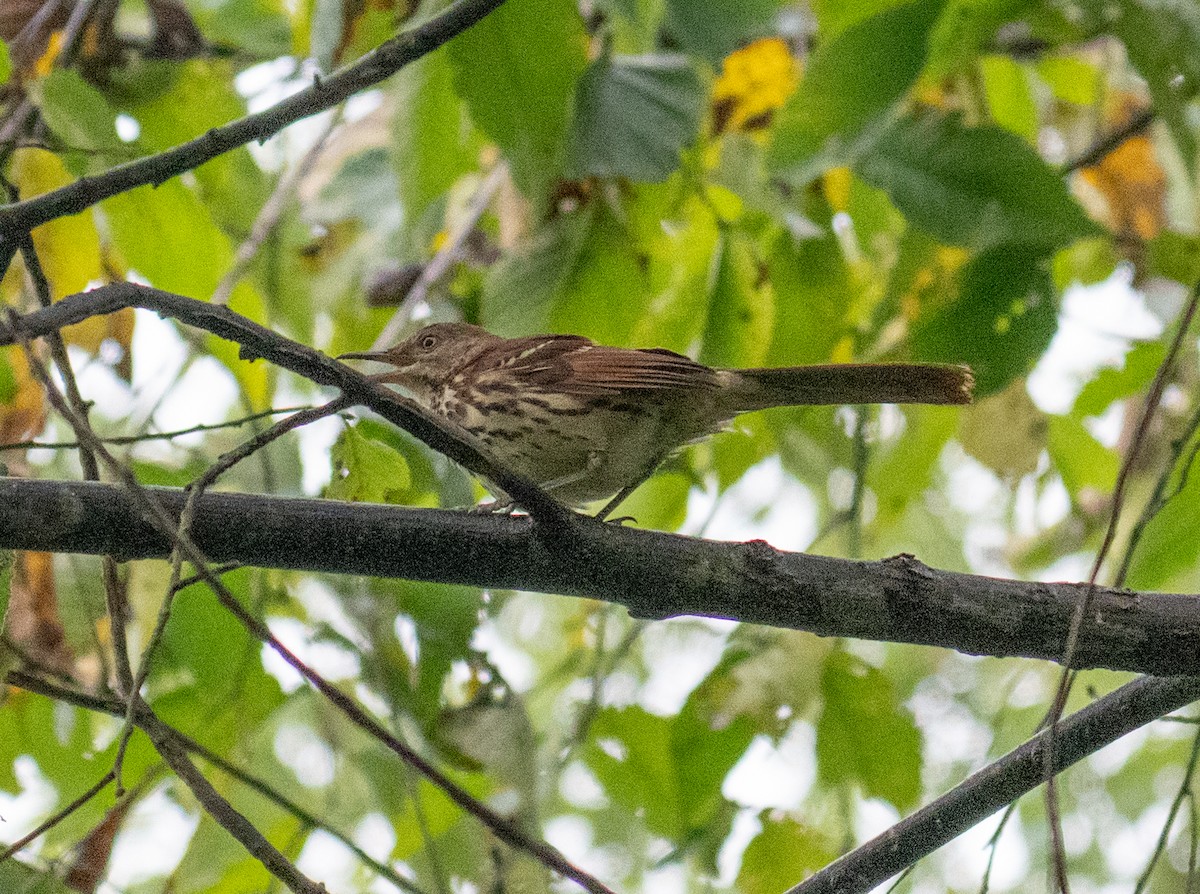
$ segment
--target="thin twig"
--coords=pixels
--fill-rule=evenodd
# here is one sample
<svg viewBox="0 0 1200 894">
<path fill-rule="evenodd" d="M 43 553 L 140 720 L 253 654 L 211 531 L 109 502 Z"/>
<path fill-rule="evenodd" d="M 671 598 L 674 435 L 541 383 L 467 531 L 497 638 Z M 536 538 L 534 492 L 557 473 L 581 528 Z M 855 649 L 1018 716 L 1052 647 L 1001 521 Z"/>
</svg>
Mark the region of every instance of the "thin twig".
<svg viewBox="0 0 1200 894">
<path fill-rule="evenodd" d="M 1058 884 L 1066 892 L 1065 852 L 1062 845 L 1062 832 L 1052 768 L 1054 745 L 1057 728 L 1075 677 L 1072 669 L 1085 619 L 1092 603 L 1099 574 L 1115 539 L 1128 481 L 1150 426 L 1150 421 L 1159 406 L 1169 376 L 1200 304 L 1200 282 L 1193 286 L 1191 296 L 1181 316 L 1176 333 L 1152 383 L 1131 443 L 1123 459 L 1114 489 L 1107 528 L 1091 569 L 1085 590 L 1079 600 L 1068 631 L 1062 664 L 1063 668 L 1051 709 L 1048 730 L 1050 746 L 1046 753 L 1047 808 Z"/>
<path fill-rule="evenodd" d="M 277 225 L 298 184 L 306 177 L 324 150 L 326 142 L 341 120 L 342 115 L 340 109 L 326 125 L 313 144 L 299 161 L 279 178 L 272 193 L 260 210 L 247 237 L 238 247 L 231 267 L 222 277 L 213 293 L 211 300 L 213 304 L 226 305 L 234 289 L 243 276 L 264 242 Z"/>
<path fill-rule="evenodd" d="M 569 534 L 581 519 L 529 480 L 499 465 L 462 431 L 409 400 L 314 349 L 291 340 L 226 308 L 124 281 L 65 298 L 46 308 L 23 316 L 0 328 L 0 344 L 11 344 L 24 338 L 39 336 L 94 316 L 131 306 L 152 310 L 238 343 L 244 359 L 261 358 L 303 376 L 315 384 L 336 387 L 359 404 L 364 405 L 479 476 L 494 482 L 541 525 L 541 530 L 553 535 Z"/>
<path fill-rule="evenodd" d="M 99 436 L 100 442 L 107 445 L 120 446 L 160 440 L 169 440 L 193 434 L 235 428 L 251 422 L 277 415 L 290 414 L 310 409 L 309 405 L 295 407 L 275 408 L 251 414 L 221 423 L 199 424 L 188 428 L 165 432 L 125 436 Z M 76 449 L 80 447 L 80 441 L 46 442 L 34 440 L 0 444 L 0 451 L 38 449 L 54 450 L 59 449 Z"/>
<path fill-rule="evenodd" d="M 397 340 L 415 308 L 426 299 L 429 290 L 441 280 L 460 255 L 463 246 L 490 204 L 497 190 L 507 175 L 507 164 L 498 162 L 479 185 L 452 235 L 428 263 L 422 269 L 421 273 L 372 345 L 372 350 L 378 351 L 388 347 Z"/>
<path fill-rule="evenodd" d="M 421 773 L 458 805 L 474 816 L 503 841 L 533 856 L 548 868 L 572 880 L 594 894 L 612 894 L 611 890 L 596 878 L 573 864 L 554 848 L 526 833 L 515 824 L 478 800 L 414 750 L 387 731 L 351 699 L 310 668 L 275 637 L 266 624 L 248 612 L 210 567 L 207 558 L 165 509 L 140 486 L 129 469 L 115 458 L 80 420 L 37 363 L 34 368 L 54 407 L 75 429 L 77 437 L 92 448 L 96 455 L 123 484 L 129 496 L 139 504 L 149 522 L 171 538 L 180 552 L 196 569 L 224 607 L 254 636 L 268 645 L 351 720 Z M 239 840 L 262 861 L 263 855 L 254 850 L 261 847 L 259 832 L 254 829 L 254 836 Z M 226 817 L 230 824 L 225 826 L 236 835 L 241 826 L 234 817 Z M 272 847 L 271 859 L 285 859 Z M 10 320 L 10 326 L 16 329 L 20 321 Z M 228 312 L 213 307 L 212 312 Z"/>
<path fill-rule="evenodd" d="M 262 142 L 292 123 L 338 105 L 348 97 L 381 82 L 405 66 L 440 47 L 500 6 L 505 0 L 459 0 L 435 17 L 390 39 L 349 66 L 324 79 L 315 78 L 313 85 L 292 95 L 260 113 L 248 115 L 163 152 L 113 168 L 98 176 L 88 176 L 38 197 L 0 208 L 0 243 L 55 218 L 81 212 L 103 200 L 144 185 L 159 184 L 188 171 L 224 153 L 256 141 Z"/>
<path fill-rule="evenodd" d="M 1192 416 L 1184 427 L 1183 434 L 1172 443 L 1169 457 L 1139 517 L 1132 527 L 1123 551 L 1121 562 L 1114 576 L 1113 586 L 1123 586 L 1137 549 L 1149 524 L 1168 503 L 1180 495 L 1185 488 L 1193 465 L 1200 450 L 1200 438 L 1196 438 L 1200 430 L 1200 401 L 1198 401 Z M 1177 469 L 1180 475 L 1170 495 L 1164 496 L 1168 482 Z M 1188 443 L 1192 444 L 1186 459 L 1181 460 L 1183 449 Z"/>
<path fill-rule="evenodd" d="M 115 777 L 114 771 L 110 770 L 85 792 L 62 809 L 48 818 L 42 823 L 30 832 L 16 841 L 0 853 L 0 863 L 5 862 L 37 838 L 69 817 L 88 803 L 114 781 Z"/>
<path fill-rule="evenodd" d="M 1115 740 L 1169 712 L 1200 698 L 1200 679 L 1142 677 L 1102 697 L 1061 721 L 1057 746 L 1050 750 L 1048 729 L 983 768 L 941 796 L 784 894 L 864 894 L 1044 782 L 1044 755 L 1052 749 L 1056 774 Z"/>
<path fill-rule="evenodd" d="M 138 725 L 150 738 L 159 754 L 197 799 L 211 817 L 233 835 L 272 875 L 297 894 L 328 894 L 325 886 L 307 877 L 281 852 L 239 811 L 213 787 L 191 760 L 186 750 L 173 734 L 173 730 L 161 721 L 145 702 L 139 699 Z"/>
<path fill-rule="evenodd" d="M 294 816 L 304 825 L 324 831 L 339 841 L 366 865 L 400 889 L 415 894 L 424 894 L 419 887 L 402 877 L 390 867 L 372 857 L 354 842 L 352 838 L 319 818 L 288 798 L 263 780 L 244 770 L 163 720 L 162 727 L 188 751 Z M 59 701 L 115 717 L 122 717 L 125 709 L 122 701 L 103 697 L 74 688 L 59 685 L 24 671 L 14 671 L 8 677 L 7 684 Z"/>
<path fill-rule="evenodd" d="M 1156 114 L 1151 107 L 1139 112 L 1128 122 L 1100 138 L 1083 152 L 1062 166 L 1060 173 L 1065 176 L 1082 168 L 1096 165 L 1106 156 L 1132 137 L 1147 129 L 1154 120 Z"/>
<path fill-rule="evenodd" d="M 343 396 L 322 406 L 295 413 L 222 456 L 188 487 L 189 493 L 178 524 L 179 534 L 190 536 L 197 500 L 219 477 L 235 465 L 284 435 L 304 425 L 340 411 L 349 405 L 349 400 Z M 175 597 L 181 588 L 183 553 L 177 546 L 172 550 L 170 580 L 160 608 L 154 629 L 140 657 L 137 673 L 131 688 L 131 692 L 140 692 L 150 672 L 154 655 L 167 627 Z M 130 697 L 114 764 L 118 780 L 126 749 L 135 727 L 134 699 Z"/>
<path fill-rule="evenodd" d="M 1134 894 L 1142 894 L 1147 888 L 1153 870 L 1166 849 L 1170 833 L 1182 804 L 1192 793 L 1192 781 L 1200 755 L 1200 731 L 1194 737 L 1189 759 L 1182 781 L 1163 824 L 1163 828 L 1145 869 L 1135 885 Z"/>
</svg>

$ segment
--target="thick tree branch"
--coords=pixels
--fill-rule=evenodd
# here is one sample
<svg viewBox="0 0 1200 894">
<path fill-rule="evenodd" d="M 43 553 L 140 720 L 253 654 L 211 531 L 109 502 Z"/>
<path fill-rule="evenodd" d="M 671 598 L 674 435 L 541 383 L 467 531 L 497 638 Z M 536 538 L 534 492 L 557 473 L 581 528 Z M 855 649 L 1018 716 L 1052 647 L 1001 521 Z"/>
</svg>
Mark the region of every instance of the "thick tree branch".
<svg viewBox="0 0 1200 894">
<path fill-rule="evenodd" d="M 264 141 L 290 124 L 330 108 L 359 91 L 378 84 L 408 64 L 440 47 L 502 4 L 505 0 L 460 0 L 434 18 L 385 42 L 360 60 L 324 80 L 315 77 L 313 85 L 259 113 L 251 114 L 164 152 L 115 167 L 102 174 L 84 178 L 41 196 L 0 208 L 0 243 L 50 220 L 83 211 L 105 199 L 144 185 L 158 185 L 229 151 L 255 141 Z"/>
<path fill-rule="evenodd" d="M 215 562 L 438 581 L 581 596 L 621 603 L 636 617 L 707 616 L 809 631 L 822 635 L 934 645 L 973 654 L 1061 660 L 1072 614 L 1084 584 L 1021 582 L 931 569 L 907 555 L 876 562 L 861 562 L 777 551 L 763 542 L 723 543 L 578 520 L 559 541 L 538 536 L 528 518 L 211 492 L 198 500 L 192 533 L 197 546 Z M 141 517 L 133 500 L 118 487 L 93 483 L 0 479 L 0 548 L 115 555 L 124 559 L 167 557 L 171 540 Z M 1200 600 L 1190 595 L 1143 593 L 1097 587 L 1082 628 L 1076 665 L 1167 675 L 1200 674 Z M 178 516 L 187 498 L 180 490 L 145 488 L 164 507 Z"/>
</svg>

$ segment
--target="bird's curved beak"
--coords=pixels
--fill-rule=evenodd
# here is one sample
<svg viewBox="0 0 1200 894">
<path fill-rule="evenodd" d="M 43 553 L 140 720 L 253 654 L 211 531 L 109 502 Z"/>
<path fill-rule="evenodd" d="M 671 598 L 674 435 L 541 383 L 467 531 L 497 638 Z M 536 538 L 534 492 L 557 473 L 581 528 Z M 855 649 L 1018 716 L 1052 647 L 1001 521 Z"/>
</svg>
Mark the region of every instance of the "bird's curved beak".
<svg viewBox="0 0 1200 894">
<path fill-rule="evenodd" d="M 344 361 L 350 359 L 354 359 L 380 361 L 385 361 L 385 351 L 368 351 L 366 352 L 350 352 L 337 355 L 334 359 L 340 361 Z"/>
</svg>

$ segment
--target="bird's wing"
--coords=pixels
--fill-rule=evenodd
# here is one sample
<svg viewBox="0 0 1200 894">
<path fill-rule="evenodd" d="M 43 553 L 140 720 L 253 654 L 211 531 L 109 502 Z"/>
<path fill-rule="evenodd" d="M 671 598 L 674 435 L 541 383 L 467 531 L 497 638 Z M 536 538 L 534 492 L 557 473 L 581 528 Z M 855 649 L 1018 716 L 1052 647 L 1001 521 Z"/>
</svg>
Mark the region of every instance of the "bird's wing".
<svg viewBox="0 0 1200 894">
<path fill-rule="evenodd" d="M 598 345 L 580 336 L 550 335 L 529 337 L 505 342 L 486 363 L 491 378 L 504 374 L 525 382 L 532 387 L 582 395 L 606 395 L 631 390 L 640 391 L 718 388 L 719 384 L 715 371 L 687 357 L 665 349 L 630 349 Z"/>
<path fill-rule="evenodd" d="M 583 388 L 602 392 L 626 390 L 646 390 L 715 389 L 720 386 L 713 370 L 687 357 L 665 349 L 636 350 L 594 345 L 588 348 L 574 352 L 568 357 L 575 381 Z"/>
</svg>

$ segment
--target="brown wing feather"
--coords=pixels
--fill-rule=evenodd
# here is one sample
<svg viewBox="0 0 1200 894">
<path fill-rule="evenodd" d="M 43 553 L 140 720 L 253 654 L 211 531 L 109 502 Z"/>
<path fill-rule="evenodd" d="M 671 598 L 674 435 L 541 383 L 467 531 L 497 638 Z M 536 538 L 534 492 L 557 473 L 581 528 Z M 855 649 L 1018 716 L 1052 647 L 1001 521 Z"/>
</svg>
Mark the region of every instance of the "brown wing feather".
<svg viewBox="0 0 1200 894">
<path fill-rule="evenodd" d="M 664 349 L 641 350 L 616 348 L 604 346 L 594 346 L 575 352 L 568 357 L 572 372 L 572 380 L 580 391 L 608 393 L 626 390 L 672 390 L 713 389 L 718 387 L 717 377 L 711 369 L 686 357 Z"/>
<path fill-rule="evenodd" d="M 633 390 L 717 388 L 717 377 L 711 369 L 684 356 L 665 349 L 629 349 L 598 345 L 581 336 L 534 336 L 506 342 L 487 366 L 497 370 L 503 369 L 531 384 L 580 395 L 601 395 Z"/>
</svg>

